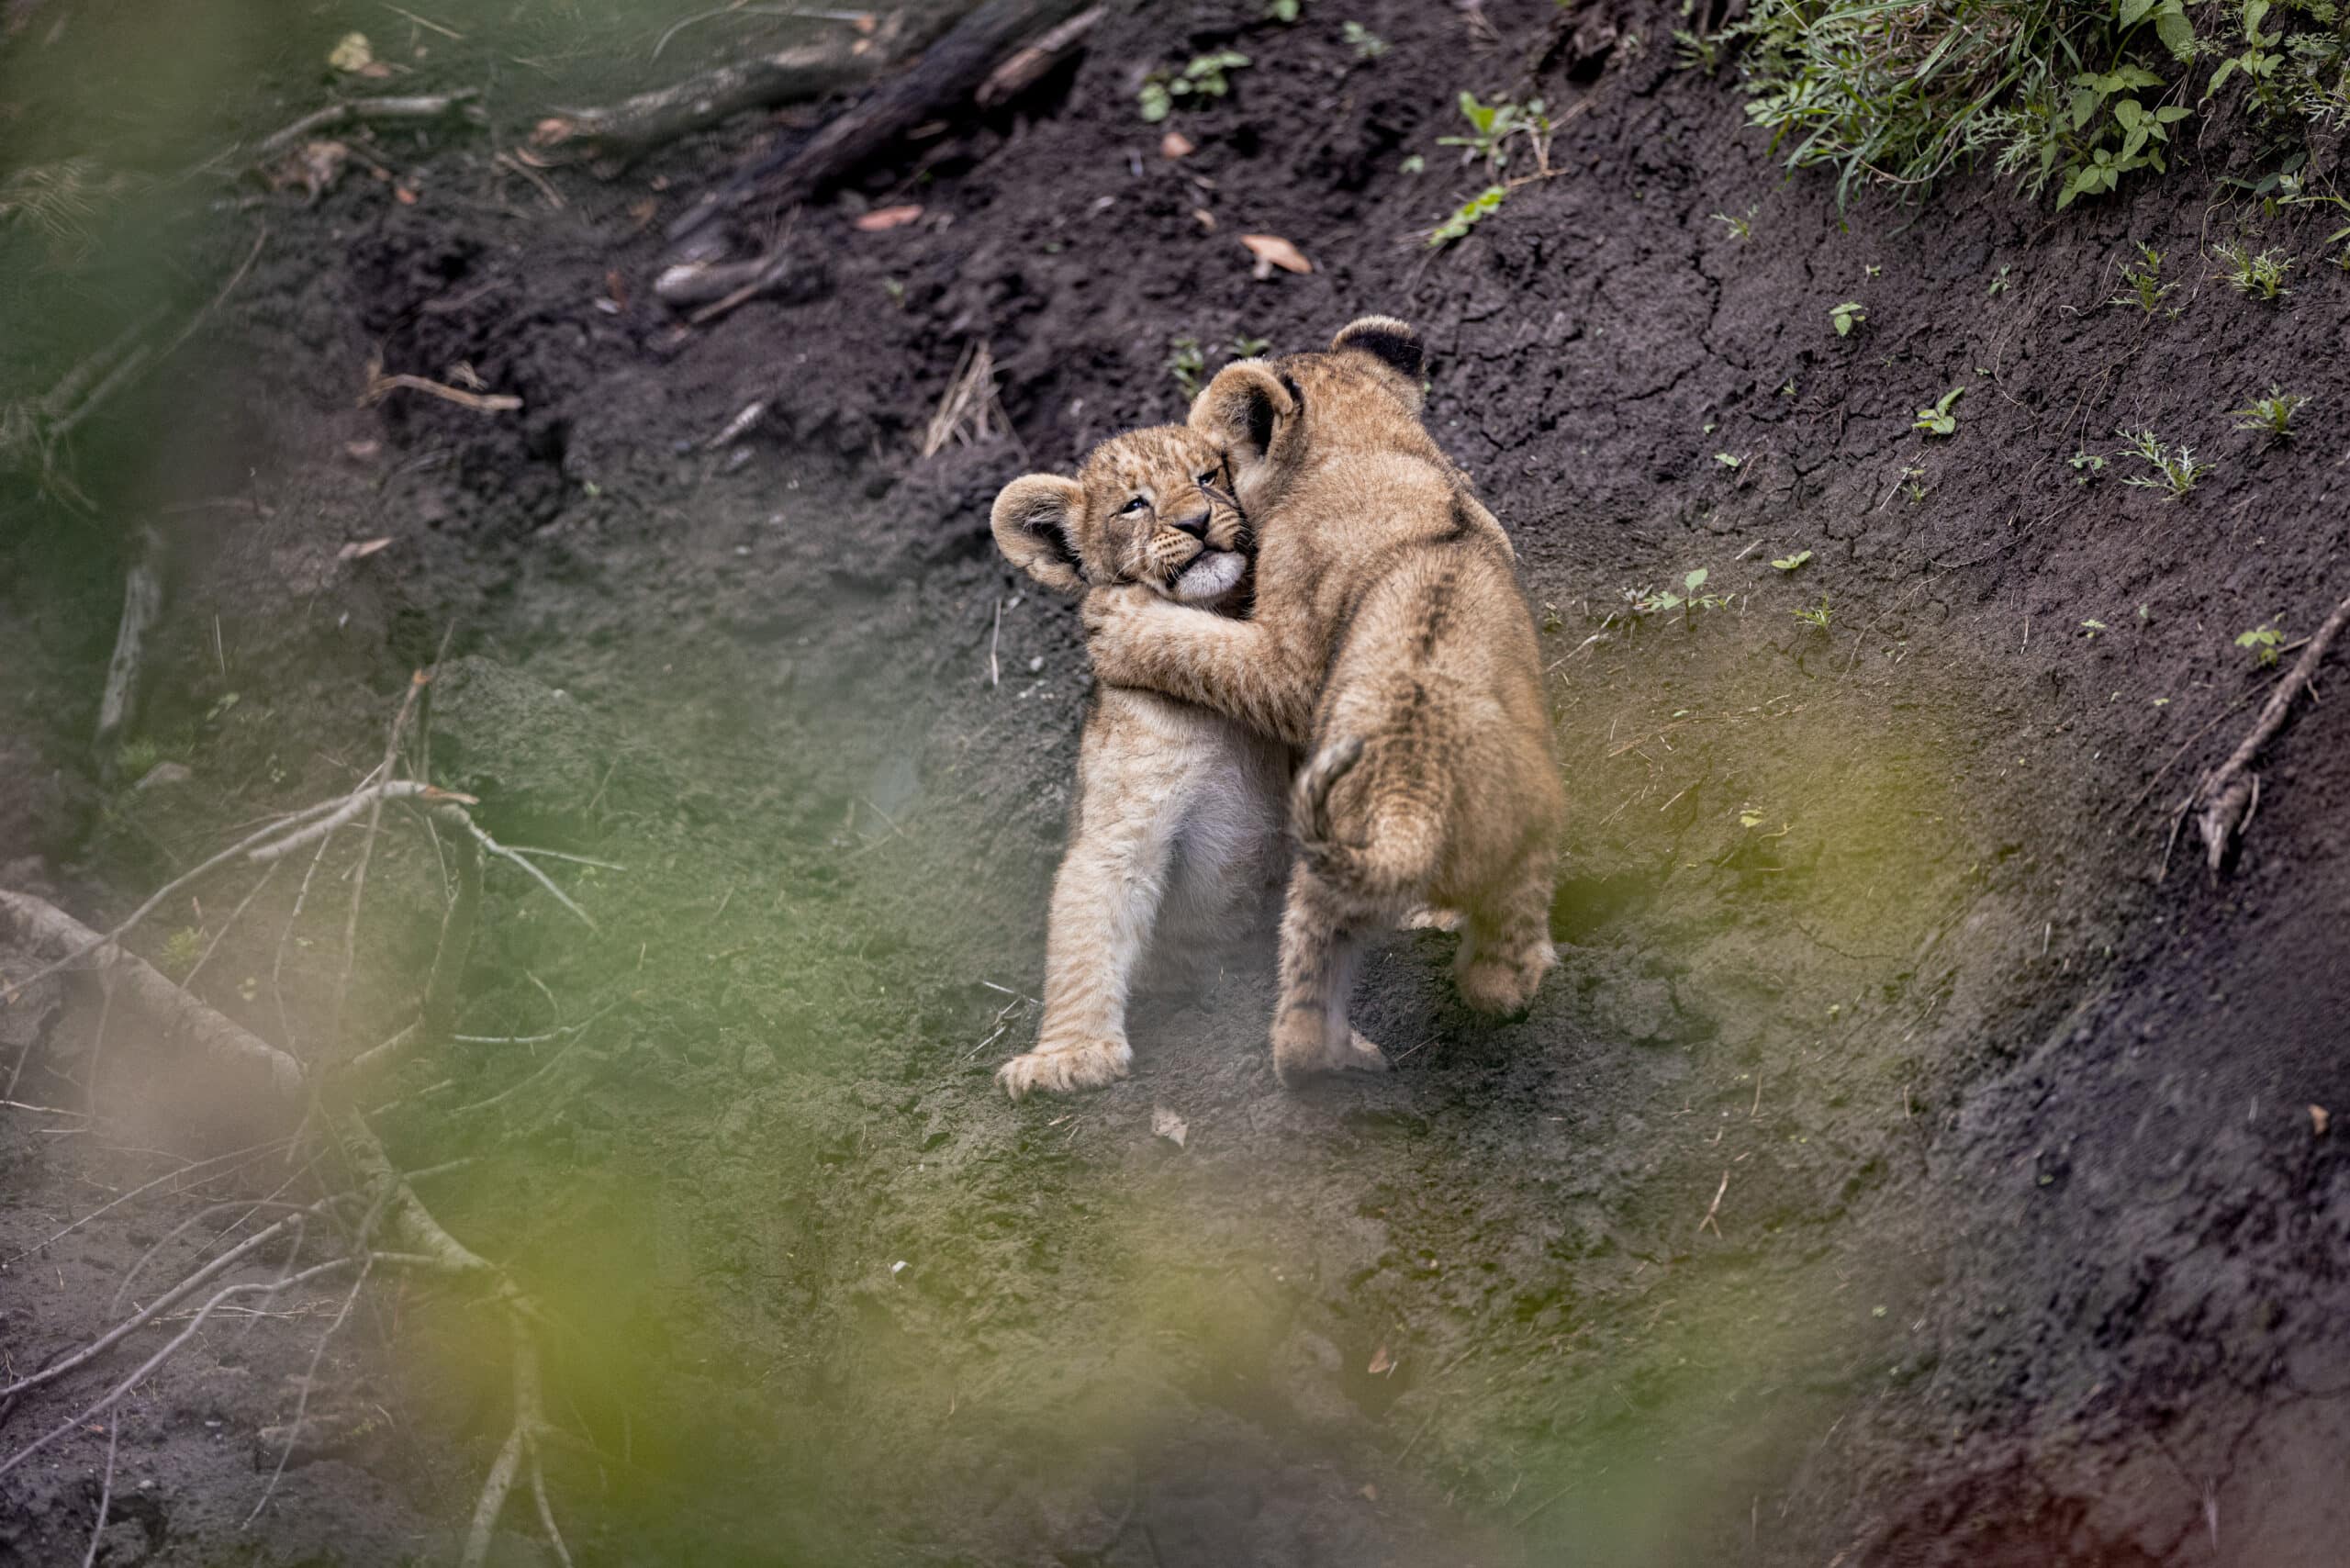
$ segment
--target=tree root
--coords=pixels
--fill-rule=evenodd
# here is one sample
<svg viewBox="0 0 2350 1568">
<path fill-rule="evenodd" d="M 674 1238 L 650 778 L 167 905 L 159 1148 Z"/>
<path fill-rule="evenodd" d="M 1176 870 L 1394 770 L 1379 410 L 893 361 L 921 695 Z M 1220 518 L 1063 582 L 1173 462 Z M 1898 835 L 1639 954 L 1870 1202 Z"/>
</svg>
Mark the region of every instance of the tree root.
<svg viewBox="0 0 2350 1568">
<path fill-rule="evenodd" d="M 2188 803 L 2200 806 L 2198 825 L 2210 874 L 2216 879 L 2258 802 L 2260 780 L 2250 769 L 2261 750 L 2285 724 L 2295 698 L 2306 690 L 2313 692 L 2314 673 L 2345 624 L 2350 624 L 2350 598 L 2338 604 L 2270 695 L 2254 726 L 2224 761 L 2200 779 Z"/>
</svg>

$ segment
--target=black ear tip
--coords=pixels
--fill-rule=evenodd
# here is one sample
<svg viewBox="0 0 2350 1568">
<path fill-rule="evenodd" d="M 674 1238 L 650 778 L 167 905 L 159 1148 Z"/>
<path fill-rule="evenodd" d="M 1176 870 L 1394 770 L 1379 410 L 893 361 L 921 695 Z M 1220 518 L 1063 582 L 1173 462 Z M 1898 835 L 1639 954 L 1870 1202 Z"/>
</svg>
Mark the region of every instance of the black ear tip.
<svg viewBox="0 0 2350 1568">
<path fill-rule="evenodd" d="M 1422 374 L 1425 364 L 1425 352 L 1417 334 L 1410 325 L 1392 317 L 1373 316 L 1361 318 L 1343 328 L 1332 342 L 1332 352 L 1354 351 L 1369 353 L 1406 375 L 1416 377 Z"/>
</svg>

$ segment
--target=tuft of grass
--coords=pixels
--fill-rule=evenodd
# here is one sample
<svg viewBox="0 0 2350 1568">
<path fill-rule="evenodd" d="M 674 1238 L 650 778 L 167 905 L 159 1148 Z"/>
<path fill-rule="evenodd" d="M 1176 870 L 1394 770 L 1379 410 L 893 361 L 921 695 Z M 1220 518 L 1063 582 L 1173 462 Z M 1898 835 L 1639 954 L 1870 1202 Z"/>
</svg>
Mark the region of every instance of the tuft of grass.
<svg viewBox="0 0 2350 1568">
<path fill-rule="evenodd" d="M 1744 217 L 1738 217 L 1718 211 L 1709 215 L 1712 219 L 1726 225 L 1729 240 L 1740 242 L 1751 240 L 1752 230 L 1752 219 L 1758 208 L 1751 206 Z"/>
<path fill-rule="evenodd" d="M 1794 618 L 1799 622 L 1824 633 L 1830 632 L 1832 618 L 1829 596 L 1823 593 L 1815 607 L 1792 611 Z"/>
<path fill-rule="evenodd" d="M 2255 399 L 2245 407 L 2228 411 L 2238 422 L 2232 427 L 2238 431 L 2262 432 L 2277 441 L 2290 438 L 2290 422 L 2295 413 L 2309 401 L 2301 395 L 2284 392 L 2279 386 L 2272 384 L 2267 395 Z"/>
<path fill-rule="evenodd" d="M 2122 428 L 2115 432 L 2129 442 L 2122 454 L 2135 457 L 2154 467 L 2154 474 L 2124 476 L 2124 485 L 2163 490 L 2170 499 L 2178 499 L 2189 493 L 2202 477 L 2212 470 L 2212 465 L 2196 462 L 2191 449 L 2183 445 L 2174 448 L 2160 441 L 2151 428 L 2133 431 Z"/>
<path fill-rule="evenodd" d="M 1751 122 L 1770 131 L 1790 166 L 1835 169 L 1840 206 L 1863 185 L 1878 185 L 1916 199 L 1953 172 L 1990 163 L 2033 198 L 2054 187 L 2058 207 L 2109 192 L 2139 169 L 2163 174 L 2174 129 L 2216 98 L 2247 110 L 2250 122 L 2270 135 L 2350 113 L 2350 30 L 2341 27 L 2338 0 L 1938 0 L 1932 5 L 1891 5 L 1883 0 L 1755 0 L 1747 16 L 1707 40 L 1684 41 L 1684 63 L 1709 66 L 1717 47 L 1736 46 Z"/>
<path fill-rule="evenodd" d="M 2272 302 L 2292 292 L 2285 285 L 2285 276 L 2294 263 L 2292 258 L 2278 251 L 2267 250 L 2255 253 L 2241 240 L 2221 243 L 2216 253 L 2223 267 L 2218 275 L 2244 297 L 2262 302 Z"/>
<path fill-rule="evenodd" d="M 159 958 L 159 967 L 174 977 L 185 977 L 201 957 L 205 946 L 204 933 L 196 927 L 183 926 L 173 931 L 167 935 Z"/>
</svg>

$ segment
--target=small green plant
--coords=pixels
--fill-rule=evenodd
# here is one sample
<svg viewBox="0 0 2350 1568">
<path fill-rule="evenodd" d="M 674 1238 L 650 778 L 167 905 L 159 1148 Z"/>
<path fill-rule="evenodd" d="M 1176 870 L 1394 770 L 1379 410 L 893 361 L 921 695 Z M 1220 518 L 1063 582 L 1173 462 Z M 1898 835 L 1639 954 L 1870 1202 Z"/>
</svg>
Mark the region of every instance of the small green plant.
<svg viewBox="0 0 2350 1568">
<path fill-rule="evenodd" d="M 1807 548 L 1785 557 L 1774 559 L 1770 564 L 1774 568 L 1782 572 L 1792 572 L 1798 569 L 1813 559 L 1814 553 Z"/>
<path fill-rule="evenodd" d="M 166 937 L 160 958 L 161 967 L 174 976 L 184 977 L 193 969 L 203 954 L 205 944 L 203 933 L 198 928 L 184 926 L 172 931 Z"/>
<path fill-rule="evenodd" d="M 1350 48 L 1358 61 L 1373 61 L 1388 52 L 1389 45 L 1386 40 L 1372 33 L 1358 21 L 1348 20 L 1342 23 L 1342 39 Z"/>
<path fill-rule="evenodd" d="M 2078 449 L 2067 462 L 2076 472 L 2076 484 L 2086 486 L 2095 482 L 2107 465 L 2107 459 L 2102 455 L 2092 454 L 2084 449 Z"/>
<path fill-rule="evenodd" d="M 1270 0 L 1265 14 L 1268 19 L 1285 25 L 1296 23 L 1302 12 L 1303 0 Z"/>
<path fill-rule="evenodd" d="M 1169 354 L 1165 364 L 1169 374 L 1176 381 L 1187 402 L 1196 398 L 1201 386 L 1205 364 L 1204 353 L 1197 338 L 1186 335 L 1171 339 Z"/>
<path fill-rule="evenodd" d="M 135 783 L 153 770 L 162 759 L 161 749 L 153 741 L 141 738 L 126 741 L 118 750 L 116 760 L 117 776 L 124 781 Z"/>
<path fill-rule="evenodd" d="M 2056 205 L 2060 211 L 2080 196 L 2113 191 L 2123 174 L 2143 167 L 2166 172 L 2161 147 L 2170 141 L 2167 127 L 2191 116 L 2191 109 L 2174 105 L 2145 108 L 2132 94 L 2139 89 L 2165 87 L 2161 77 L 2134 65 L 2123 64 L 2109 72 L 2076 73 L 2068 110 L 2071 134 L 2077 139 L 2087 130 L 2092 140 L 2075 142 Z M 2193 36 L 2178 0 L 2162 0 L 2164 24 L 2175 17 L 2190 48 Z M 2120 0 L 2121 9 L 2144 15 L 2148 7 L 2134 0 Z M 2123 134 L 2120 148 L 2099 145 L 2116 128 Z M 2052 153 L 2065 151 L 2060 140 L 2048 145 Z M 2098 113 L 2109 101 L 2110 124 Z"/>
<path fill-rule="evenodd" d="M 1709 214 L 1710 218 L 1722 223 L 1726 226 L 1729 239 L 1734 241 L 1742 242 L 1751 238 L 1752 219 L 1758 208 L 1751 207 L 1744 217 L 1738 217 L 1719 212 Z"/>
<path fill-rule="evenodd" d="M 1714 460 L 1718 465 L 1734 471 L 1741 465 L 1743 459 L 1737 454 L 1727 452 L 1718 452 L 1714 454 Z"/>
<path fill-rule="evenodd" d="M 2123 266 L 2121 276 L 2127 291 L 2111 296 L 2107 302 L 2109 306 L 2137 305 L 2143 313 L 2151 315 L 2164 297 L 2175 290 L 2176 285 L 2163 283 L 2160 279 L 2164 253 L 2142 241 L 2135 243 L 2140 258 L 2138 263 Z"/>
<path fill-rule="evenodd" d="M 1533 155 L 1537 174 L 1548 174 L 1552 126 L 1542 99 L 1533 98 L 1521 105 L 1502 97 L 1490 104 L 1482 103 L 1473 93 L 1464 90 L 1459 95 L 1460 111 L 1472 126 L 1469 135 L 1438 138 L 1438 145 L 1462 147 L 1464 163 L 1483 162 L 1491 175 L 1500 177 L 1512 154 L 1512 142 L 1524 139 Z"/>
<path fill-rule="evenodd" d="M 1676 28 L 1671 34 L 1674 49 L 1675 64 L 1679 68 L 1711 75 L 1719 64 L 1721 56 L 1721 34 L 1707 33 L 1685 28 Z"/>
<path fill-rule="evenodd" d="M 1425 156 L 1416 152 L 1407 155 L 1399 165 L 1400 172 L 1405 174 L 1416 174 L 1424 172 L 1426 165 Z"/>
<path fill-rule="evenodd" d="M 1635 612 L 1644 617 L 1678 610 L 1687 614 L 1695 610 L 1709 610 L 1723 608 L 1729 602 L 1726 596 L 1703 592 L 1709 577 L 1709 569 L 1696 568 L 1684 575 L 1682 592 L 1651 590 L 1645 588 L 1622 589 L 1622 597 Z"/>
<path fill-rule="evenodd" d="M 1180 73 L 1156 72 L 1147 78 L 1138 91 L 1137 99 L 1141 117 L 1146 122 L 1154 123 L 1166 119 L 1180 98 L 1222 97 L 1231 90 L 1228 73 L 1251 64 L 1249 56 L 1230 50 L 1195 56 Z"/>
<path fill-rule="evenodd" d="M 1430 232 L 1427 242 L 1431 248 L 1443 246 L 1466 237 L 1476 225 L 1497 210 L 1508 194 L 1506 187 L 1495 184 L 1472 197 Z"/>
<path fill-rule="evenodd" d="M 1237 335 L 1225 347 L 1227 357 L 1235 360 L 1255 358 L 1262 355 L 1270 346 L 1269 341 L 1259 337 Z"/>
<path fill-rule="evenodd" d="M 2105 632 L 2109 628 L 2101 621 L 2088 619 L 2081 622 L 2081 625 L 2084 630 L 2086 640 L 2094 641 L 2098 633 Z"/>
<path fill-rule="evenodd" d="M 1997 297 L 2007 292 L 2010 285 L 2011 265 L 2002 263 L 1987 285 L 1987 297 Z"/>
<path fill-rule="evenodd" d="M 1925 499 L 1930 492 L 1924 482 L 1926 471 L 1923 467 L 1905 466 L 1901 472 L 1903 492 L 1913 505 L 1920 503 Z"/>
<path fill-rule="evenodd" d="M 2273 383 L 2266 396 L 2254 399 L 2247 407 L 2228 411 L 2238 421 L 2233 428 L 2239 431 L 2263 432 L 2277 440 L 2289 439 L 2290 422 L 2297 410 L 2309 400 L 2303 396 L 2286 392 Z"/>
<path fill-rule="evenodd" d="M 2130 443 L 2123 454 L 2145 462 L 2155 469 L 2155 474 L 2125 476 L 2125 485 L 2162 490 L 2172 499 L 2178 499 L 2191 491 L 2201 477 L 2211 471 L 2211 465 L 2195 461 L 2191 449 L 2182 445 L 2175 449 L 2161 442 L 2151 429 L 2133 431 L 2122 428 L 2115 432 Z"/>
<path fill-rule="evenodd" d="M 1849 336 L 1854 327 L 1866 321 L 1867 314 L 1863 305 L 1857 301 L 1845 301 L 1831 307 L 1829 311 L 1835 332 L 1841 338 Z"/>
<path fill-rule="evenodd" d="M 2220 275 L 2242 295 L 2262 302 L 2271 302 L 2292 292 L 2285 286 L 2285 276 L 2293 265 L 2293 259 L 2274 249 L 2254 253 L 2243 241 L 2229 241 L 2217 247 L 2217 254 L 2223 266 Z"/>
<path fill-rule="evenodd" d="M 1797 622 L 1824 633 L 1830 630 L 1831 621 L 1830 600 L 1824 592 L 1813 608 L 1797 610 L 1792 612 Z"/>
<path fill-rule="evenodd" d="M 1934 435 L 1948 435 L 1954 432 L 1956 421 L 1953 409 L 1966 389 L 1964 384 L 1945 393 L 1932 407 L 1919 409 L 1912 427 Z"/>
<path fill-rule="evenodd" d="M 2234 644 L 2250 652 L 2256 666 L 2265 667 L 2274 666 L 2280 660 L 2282 633 L 2272 622 L 2264 622 L 2261 626 L 2237 634 L 2233 640 Z"/>
</svg>

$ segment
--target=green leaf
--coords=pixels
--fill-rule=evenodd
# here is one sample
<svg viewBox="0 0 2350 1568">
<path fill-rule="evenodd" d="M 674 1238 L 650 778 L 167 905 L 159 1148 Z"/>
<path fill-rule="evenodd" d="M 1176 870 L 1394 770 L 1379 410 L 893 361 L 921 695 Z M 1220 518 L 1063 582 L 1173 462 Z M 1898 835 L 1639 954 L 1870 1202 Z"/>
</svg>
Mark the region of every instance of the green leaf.
<svg viewBox="0 0 2350 1568">
<path fill-rule="evenodd" d="M 1807 549 L 1783 558 L 1774 559 L 1770 564 L 1776 569 L 1783 572 L 1791 572 L 1799 568 L 1813 558 L 1813 552 Z"/>
<path fill-rule="evenodd" d="M 2194 111 L 2185 106 L 2166 106 L 2157 108 L 2154 116 L 2158 123 L 2167 125 L 2190 118 Z"/>
<path fill-rule="evenodd" d="M 2119 25 L 2125 29 L 2142 20 L 2154 6 L 2155 0 L 2120 0 L 2118 15 Z"/>
<path fill-rule="evenodd" d="M 1706 568 L 1698 568 L 1688 573 L 1684 578 L 1684 589 L 1693 596 L 1704 586 L 1709 576 L 1709 571 Z"/>
<path fill-rule="evenodd" d="M 2156 34 L 2176 58 L 2185 62 L 2190 58 L 2195 43 L 2195 34 L 2192 25 L 2178 6 L 2178 0 L 2166 0 L 2165 6 L 2155 17 Z"/>
<path fill-rule="evenodd" d="M 2243 11 L 2243 23 L 2246 39 L 2258 43 L 2258 29 L 2269 8 L 2269 0 L 2245 0 Z"/>
<path fill-rule="evenodd" d="M 2111 108 L 2116 119 L 2125 131 L 2134 130 L 2144 117 L 2144 111 L 2134 98 L 2122 98 L 2115 102 Z"/>
</svg>

